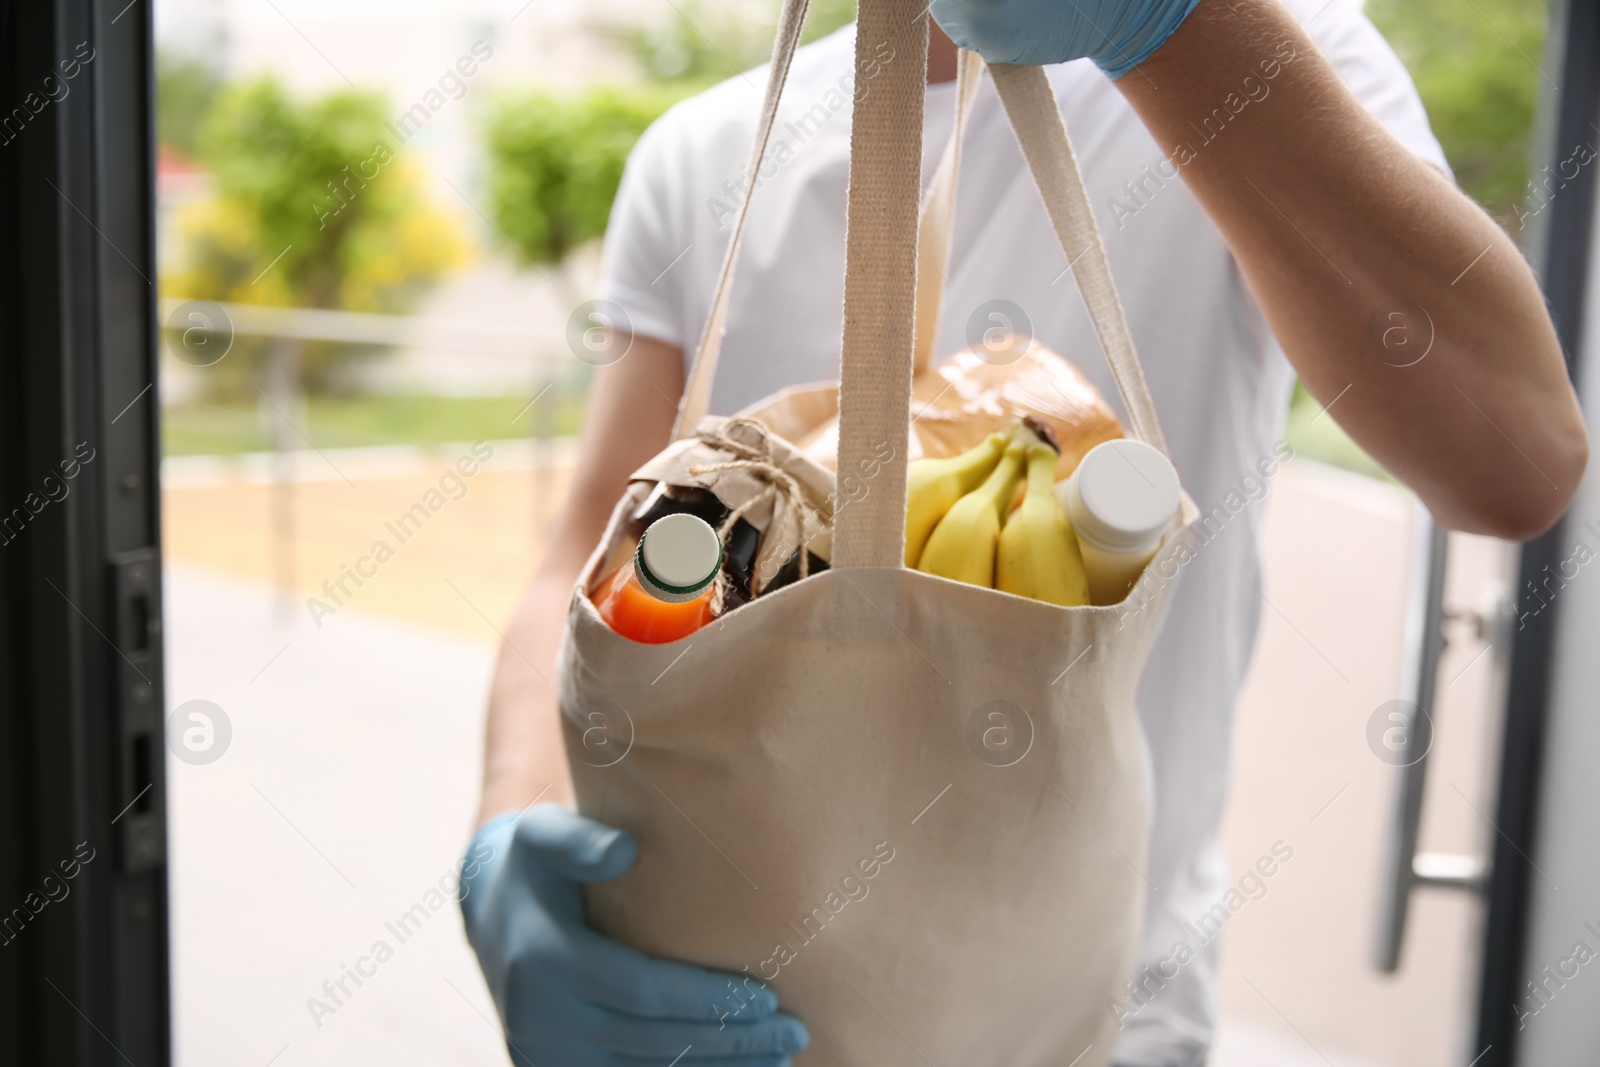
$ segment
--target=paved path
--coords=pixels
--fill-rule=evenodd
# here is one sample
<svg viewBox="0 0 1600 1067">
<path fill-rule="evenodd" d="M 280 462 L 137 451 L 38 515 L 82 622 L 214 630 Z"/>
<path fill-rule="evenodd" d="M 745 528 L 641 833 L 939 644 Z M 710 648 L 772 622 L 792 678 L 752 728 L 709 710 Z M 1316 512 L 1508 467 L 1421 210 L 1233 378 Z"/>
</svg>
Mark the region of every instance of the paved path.
<svg viewBox="0 0 1600 1067">
<path fill-rule="evenodd" d="M 435 627 L 475 640 L 494 641 L 529 576 L 551 514 L 535 502 L 564 494 L 569 474 L 563 443 L 554 465 L 539 467 L 525 442 L 493 442 L 491 457 L 469 478 L 456 478 L 458 460 L 476 461 L 468 444 L 426 450 L 342 450 L 296 454 L 292 504 L 294 594 L 283 599 L 299 617 L 328 617 L 308 604 L 311 597 L 337 612 L 346 606 Z M 205 458 L 164 468 L 164 548 L 169 559 L 268 586 L 276 582 L 275 493 L 265 456 L 230 462 Z"/>
<path fill-rule="evenodd" d="M 454 904 L 446 902 L 403 943 L 386 927 L 422 902 L 461 856 L 474 812 L 484 705 L 493 647 L 351 610 L 317 629 L 303 618 L 279 622 L 270 596 L 259 587 L 205 576 L 176 563 L 168 567 L 167 594 L 170 705 L 205 698 L 224 709 L 234 734 L 227 752 L 210 766 L 191 766 L 169 758 L 177 1062 L 183 1067 L 383 1064 L 387 1067 L 502 1063 L 498 1035 L 479 1013 L 491 1010 Z M 338 1003 L 322 987 L 339 979 L 381 940 L 394 952 L 360 988 L 347 978 Z M 307 1004 L 314 997 L 335 1010 L 329 1015 Z"/>
</svg>

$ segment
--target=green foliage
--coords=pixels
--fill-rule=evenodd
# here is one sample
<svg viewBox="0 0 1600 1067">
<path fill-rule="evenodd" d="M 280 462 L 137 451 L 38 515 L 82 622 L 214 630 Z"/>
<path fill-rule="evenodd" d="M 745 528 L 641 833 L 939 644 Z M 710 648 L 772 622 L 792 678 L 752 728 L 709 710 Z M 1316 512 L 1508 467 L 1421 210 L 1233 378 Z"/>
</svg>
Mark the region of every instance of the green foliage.
<svg viewBox="0 0 1600 1067">
<path fill-rule="evenodd" d="M 490 210 L 496 224 L 524 256 L 534 263 L 560 263 L 573 247 L 603 234 L 629 152 L 644 129 L 685 93 L 682 88 L 600 86 L 570 95 L 539 89 L 502 95 L 495 103 L 488 124 Z"/>
<path fill-rule="evenodd" d="M 260 271 L 280 250 L 289 249 L 271 272 L 290 303 L 301 306 L 396 311 L 406 306 L 445 264 L 454 260 L 449 240 L 433 254 L 417 255 L 406 232 L 423 205 L 414 184 L 395 160 L 396 147 L 390 144 L 384 99 L 378 95 L 344 90 L 307 103 L 294 100 L 275 80 L 264 78 L 227 89 L 199 134 L 200 156 L 213 175 L 220 198 L 246 215 L 255 232 L 253 268 Z M 443 229 L 435 216 L 429 229 Z"/>
<path fill-rule="evenodd" d="M 160 142 L 178 149 L 189 156 L 195 153 L 198 132 L 213 105 L 222 84 L 221 76 L 212 66 L 202 60 L 157 52 L 156 97 L 158 138 Z"/>
<path fill-rule="evenodd" d="M 802 36 L 803 43 L 828 35 L 854 20 L 856 16 L 856 0 L 812 0 L 808 8 L 807 20 Z"/>
<path fill-rule="evenodd" d="M 398 313 L 408 309 L 433 281 L 464 258 L 467 246 L 455 221 L 428 206 L 417 174 L 398 158 L 386 127 L 386 106 L 381 96 L 344 90 L 309 102 L 295 99 L 270 77 L 226 87 L 197 133 L 197 152 L 215 184 L 213 199 L 184 207 L 180 220 L 182 239 L 174 270 L 162 278 L 163 295 L 244 303 Z M 205 376 L 214 395 L 250 395 L 248 381 L 262 345 L 241 339 L 233 356 Z M 304 384 L 315 392 L 336 383 L 335 366 L 352 355 L 350 346 L 308 345 L 300 353 Z"/>
<path fill-rule="evenodd" d="M 648 73 L 658 81 L 681 81 L 703 86 L 721 81 L 769 60 L 776 26 L 776 5 L 765 5 L 757 16 L 747 5 L 736 5 L 724 0 L 691 0 L 673 5 L 672 17 L 628 35 L 627 42 Z M 811 0 L 801 41 L 813 41 L 851 22 L 855 16 L 855 0 Z"/>
<path fill-rule="evenodd" d="M 530 396 L 468 397 L 408 394 L 350 397 L 310 396 L 301 427 L 316 448 L 356 447 L 405 443 L 427 445 L 527 435 L 533 416 L 526 412 Z M 163 408 L 163 455 L 226 454 L 267 451 L 273 447 L 273 427 L 256 403 L 178 403 Z M 550 409 L 550 434 L 575 435 L 582 421 L 582 391 L 566 386 L 553 391 L 540 402 Z"/>
<path fill-rule="evenodd" d="M 571 94 L 541 88 L 501 95 L 491 112 L 487 132 L 491 213 L 496 225 L 530 262 L 559 264 L 574 247 L 603 235 L 628 154 L 642 132 L 673 103 L 711 84 L 767 61 L 775 28 L 768 12 L 759 16 L 726 1 L 688 0 L 674 5 L 672 18 L 625 38 L 655 84 L 642 87 L 606 85 Z M 812 0 L 803 39 L 810 41 L 838 29 L 854 18 L 855 0 Z"/>
<path fill-rule="evenodd" d="M 1409 68 L 1460 186 L 1515 232 L 1515 209 L 1524 202 L 1535 110 L 1543 83 L 1535 64 L 1541 62 L 1547 12 L 1542 0 L 1371 0 L 1366 10 Z"/>
<path fill-rule="evenodd" d="M 1362 449 L 1339 425 L 1333 416 L 1321 417 L 1324 408 L 1297 381 L 1293 394 L 1284 437 L 1297 456 L 1339 467 L 1383 481 L 1398 484 L 1394 478 Z"/>
<path fill-rule="evenodd" d="M 772 25 L 754 19 L 715 9 L 703 0 L 675 6 L 667 20 L 633 31 L 627 38 L 627 43 L 650 76 L 659 81 L 684 81 L 707 86 L 758 65 L 771 56 Z M 702 27 L 709 28 L 714 37 L 702 31 Z"/>
</svg>

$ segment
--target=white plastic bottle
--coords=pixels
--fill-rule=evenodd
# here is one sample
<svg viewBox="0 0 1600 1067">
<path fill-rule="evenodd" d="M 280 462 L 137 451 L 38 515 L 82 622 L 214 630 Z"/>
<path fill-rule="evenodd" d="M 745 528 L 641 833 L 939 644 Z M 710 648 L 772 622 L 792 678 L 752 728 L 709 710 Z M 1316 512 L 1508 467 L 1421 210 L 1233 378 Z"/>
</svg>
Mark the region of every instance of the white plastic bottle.
<svg viewBox="0 0 1600 1067">
<path fill-rule="evenodd" d="M 1070 477 L 1057 487 L 1058 498 L 1067 511 L 1081 549 L 1092 605 L 1109 605 L 1121 602 L 1153 557 L 1180 506 L 1180 485 L 1174 466 L 1158 449 L 1137 440 L 1121 439 L 1100 443 L 1086 454 Z"/>
</svg>

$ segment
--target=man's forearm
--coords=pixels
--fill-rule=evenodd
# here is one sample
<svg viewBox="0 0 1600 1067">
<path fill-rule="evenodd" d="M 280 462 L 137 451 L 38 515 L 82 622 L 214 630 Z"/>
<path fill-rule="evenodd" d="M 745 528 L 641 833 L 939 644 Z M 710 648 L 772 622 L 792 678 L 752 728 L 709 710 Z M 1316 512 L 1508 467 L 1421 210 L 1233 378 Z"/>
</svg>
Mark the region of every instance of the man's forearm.
<svg viewBox="0 0 1600 1067">
<path fill-rule="evenodd" d="M 1583 425 L 1538 287 L 1512 242 L 1477 206 L 1392 138 L 1346 89 L 1291 15 L 1273 0 L 1204 0 L 1165 45 L 1117 83 L 1224 234 L 1270 325 L 1309 389 L 1360 444 L 1415 489 L 1443 523 L 1503 537 L 1527 537 L 1553 522 L 1574 493 L 1587 456 Z"/>
<path fill-rule="evenodd" d="M 485 769 L 479 824 L 503 812 L 520 810 L 535 799 L 573 806 L 572 784 L 565 757 L 556 689 L 555 659 L 566 621 L 566 606 L 578 568 L 548 566 L 528 588 L 502 643 L 490 695 L 485 741 Z"/>
<path fill-rule="evenodd" d="M 632 473 L 668 442 L 676 408 L 671 398 L 683 393 L 685 364 L 680 348 L 648 337 L 633 337 L 620 342 L 624 358 L 599 369 L 590 389 L 577 462 L 562 513 L 550 536 L 545 557 L 507 629 L 491 690 L 485 745 L 485 770 L 480 820 L 522 808 L 535 798 L 572 806 L 574 797 L 566 759 L 556 684 L 556 656 L 565 629 L 571 592 L 586 559 L 600 537 Z"/>
</svg>

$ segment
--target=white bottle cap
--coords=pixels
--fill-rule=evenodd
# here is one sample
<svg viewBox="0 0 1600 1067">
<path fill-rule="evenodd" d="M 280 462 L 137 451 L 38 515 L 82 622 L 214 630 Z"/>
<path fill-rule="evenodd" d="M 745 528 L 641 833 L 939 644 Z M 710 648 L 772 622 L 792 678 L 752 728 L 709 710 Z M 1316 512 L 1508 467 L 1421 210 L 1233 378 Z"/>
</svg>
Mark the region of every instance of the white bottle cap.
<svg viewBox="0 0 1600 1067">
<path fill-rule="evenodd" d="M 665 515 L 649 526 L 640 539 L 635 555 L 635 573 L 644 589 L 660 600 L 675 603 L 690 601 L 700 596 L 718 575 L 722 566 L 723 548 L 716 531 L 701 518 L 687 513 Z"/>
<path fill-rule="evenodd" d="M 1159 541 L 1180 506 L 1180 485 L 1173 464 L 1158 449 L 1137 440 L 1121 439 L 1102 442 L 1087 453 L 1067 481 L 1057 491 L 1078 536 L 1108 552 L 1126 553 L 1144 550 Z"/>
</svg>

